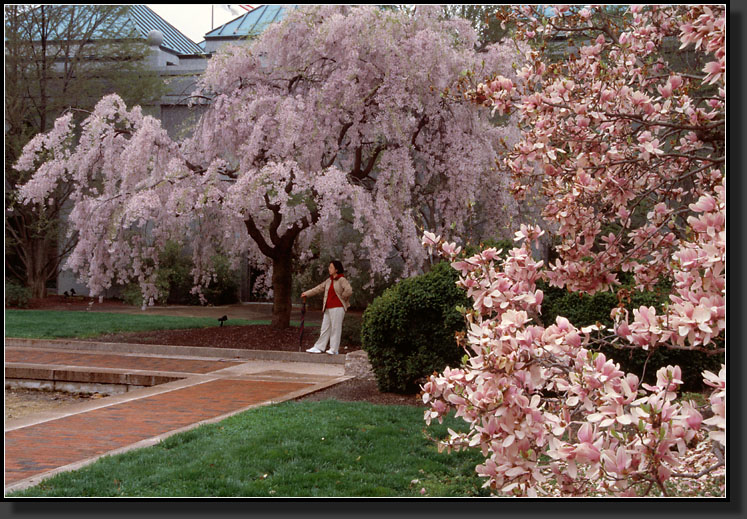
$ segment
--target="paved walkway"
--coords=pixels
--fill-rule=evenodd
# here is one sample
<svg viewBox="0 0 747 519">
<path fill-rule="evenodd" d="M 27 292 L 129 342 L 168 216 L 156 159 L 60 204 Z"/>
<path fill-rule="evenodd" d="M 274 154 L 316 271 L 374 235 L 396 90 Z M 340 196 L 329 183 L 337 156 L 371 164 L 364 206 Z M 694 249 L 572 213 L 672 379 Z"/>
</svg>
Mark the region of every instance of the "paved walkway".
<svg viewBox="0 0 747 519">
<path fill-rule="evenodd" d="M 37 414 L 5 423 L 5 492 L 25 488 L 59 472 L 77 469 L 101 457 L 155 444 L 167 436 L 207 423 L 215 422 L 253 407 L 290 400 L 352 378 L 345 375 L 344 356 L 331 357 L 303 353 L 287 354 L 276 352 L 275 360 L 265 352 L 263 360 L 239 359 L 220 349 L 190 349 L 143 347 L 133 352 L 127 350 L 127 345 L 104 345 L 96 351 L 89 343 L 84 350 L 78 350 L 74 342 L 21 344 L 5 341 L 6 382 L 11 373 L 62 380 L 85 373 L 98 381 L 160 379 L 169 382 L 68 406 L 56 411 Z"/>
</svg>

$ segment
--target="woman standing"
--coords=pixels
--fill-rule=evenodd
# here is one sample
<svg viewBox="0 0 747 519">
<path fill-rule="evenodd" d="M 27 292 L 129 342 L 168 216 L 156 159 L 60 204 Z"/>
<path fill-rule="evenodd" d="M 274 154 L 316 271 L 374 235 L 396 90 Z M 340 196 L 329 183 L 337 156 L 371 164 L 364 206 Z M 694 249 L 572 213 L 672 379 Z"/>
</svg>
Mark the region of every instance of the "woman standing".
<svg viewBox="0 0 747 519">
<path fill-rule="evenodd" d="M 321 353 L 325 351 L 329 341 L 329 348 L 325 353 L 332 354 L 338 354 L 344 315 L 349 306 L 349 300 L 352 293 L 352 287 L 344 276 L 344 270 L 340 261 L 334 260 L 329 265 L 329 271 L 330 277 L 316 287 L 301 294 L 302 299 L 324 292 L 323 308 L 323 319 L 320 337 L 313 347 L 305 351 L 312 353 Z"/>
</svg>

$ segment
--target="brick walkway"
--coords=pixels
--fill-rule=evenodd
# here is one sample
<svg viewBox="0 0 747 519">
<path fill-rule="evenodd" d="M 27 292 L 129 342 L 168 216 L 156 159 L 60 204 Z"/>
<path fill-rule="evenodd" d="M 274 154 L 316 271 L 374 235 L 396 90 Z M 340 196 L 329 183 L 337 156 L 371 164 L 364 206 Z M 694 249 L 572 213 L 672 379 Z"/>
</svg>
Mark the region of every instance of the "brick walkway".
<svg viewBox="0 0 747 519">
<path fill-rule="evenodd" d="M 271 361 L 240 361 L 216 358 L 176 358 L 172 356 L 138 355 L 45 350 L 36 348 L 5 348 L 6 363 L 84 368 L 94 370 L 103 368 L 130 369 L 140 372 L 180 372 L 184 378 L 164 384 L 73 405 L 60 411 L 7 422 L 5 426 L 5 492 L 34 485 L 43 479 L 61 471 L 76 469 L 102 456 L 156 443 L 165 437 L 207 422 L 213 422 L 254 406 L 291 399 L 346 379 L 343 364 L 314 364 L 310 353 L 308 363 Z"/>
</svg>

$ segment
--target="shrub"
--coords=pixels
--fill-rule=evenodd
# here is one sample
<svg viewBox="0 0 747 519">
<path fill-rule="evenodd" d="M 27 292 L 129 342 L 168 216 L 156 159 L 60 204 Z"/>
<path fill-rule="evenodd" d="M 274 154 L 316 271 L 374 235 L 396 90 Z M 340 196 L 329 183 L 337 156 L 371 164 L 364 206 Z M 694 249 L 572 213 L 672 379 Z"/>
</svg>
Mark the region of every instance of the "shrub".
<svg viewBox="0 0 747 519">
<path fill-rule="evenodd" d="M 13 279 L 5 279 L 5 305 L 11 307 L 26 308 L 31 298 L 31 290 Z"/>
<path fill-rule="evenodd" d="M 120 297 L 124 303 L 129 305 L 136 306 L 141 306 L 143 301 L 141 290 L 137 283 L 130 283 L 123 288 L 120 294 Z"/>
<path fill-rule="evenodd" d="M 415 393 L 426 376 L 449 365 L 458 366 L 463 352 L 456 344 L 455 333 L 465 328 L 464 319 L 456 307 L 470 305 L 465 293 L 455 285 L 458 274 L 446 261 L 436 265 L 426 274 L 406 279 L 388 289 L 371 303 L 364 313 L 361 333 L 362 347 L 367 353 L 381 391 L 404 393 Z"/>
<path fill-rule="evenodd" d="M 229 260 L 224 256 L 217 256 L 213 258 L 213 263 L 216 273 L 217 278 L 207 287 L 203 289 L 203 294 L 206 299 L 208 304 L 217 305 L 224 305 L 236 303 L 239 299 L 239 281 L 237 273 L 231 269 Z M 187 304 L 200 304 L 198 295 L 190 294 L 190 297 Z M 191 272 L 188 277 L 191 289 L 192 277 Z"/>
<path fill-rule="evenodd" d="M 361 345 L 361 337 L 362 319 L 360 315 L 356 314 L 352 314 L 348 312 L 343 321 L 341 339 L 341 343 L 345 345 L 352 345 L 360 347 Z"/>
<path fill-rule="evenodd" d="M 160 300 L 169 304 L 193 304 L 191 290 L 193 283 L 193 277 L 191 273 L 193 266 L 193 262 L 184 251 L 177 243 L 168 243 L 159 256 L 159 266 L 157 274 L 157 286 L 164 287 Z M 199 304 L 199 298 L 197 297 L 196 303 Z"/>
<path fill-rule="evenodd" d="M 512 240 L 508 239 L 488 239 L 482 241 L 477 244 L 468 243 L 464 246 L 463 254 L 467 257 L 475 255 L 488 248 L 495 248 L 502 251 L 500 257 L 505 259 L 508 254 L 508 252 L 516 246 Z"/>
<path fill-rule="evenodd" d="M 157 272 L 156 285 L 159 291 L 159 302 L 170 304 L 195 305 L 201 304 L 199 296 L 190 292 L 194 284 L 192 272 L 193 262 L 178 243 L 168 243 L 159 257 L 159 266 Z M 221 305 L 236 303 L 238 299 L 239 280 L 237 275 L 230 267 L 228 259 L 219 255 L 213 258 L 217 279 L 211 282 L 209 286 L 203 289 L 203 294 L 208 304 Z M 140 289 L 136 283 L 132 283 L 123 290 L 121 297 L 125 303 L 137 306 L 142 305 L 142 297 Z"/>
<path fill-rule="evenodd" d="M 655 383 L 657 370 L 668 365 L 679 365 L 682 371 L 683 383 L 682 390 L 693 391 L 703 390 L 701 371 L 708 370 L 718 374 L 723 357 L 695 351 L 672 350 L 661 348 L 651 351 L 639 349 L 625 349 L 612 346 L 602 346 L 599 350 L 607 357 L 620 364 L 621 370 L 641 376 L 645 365 L 644 381 L 651 384 Z M 577 327 L 587 326 L 598 322 L 608 327 L 613 325 L 610 315 L 611 310 L 618 305 L 618 293 L 604 292 L 598 293 L 593 296 L 571 292 L 537 283 L 545 295 L 542 307 L 543 324 L 547 326 L 555 322 L 557 316 L 564 316 Z M 668 300 L 666 286 L 658 292 L 647 292 L 631 291 L 630 298 L 624 303 L 629 312 L 641 306 L 653 306 L 659 314 Z"/>
</svg>

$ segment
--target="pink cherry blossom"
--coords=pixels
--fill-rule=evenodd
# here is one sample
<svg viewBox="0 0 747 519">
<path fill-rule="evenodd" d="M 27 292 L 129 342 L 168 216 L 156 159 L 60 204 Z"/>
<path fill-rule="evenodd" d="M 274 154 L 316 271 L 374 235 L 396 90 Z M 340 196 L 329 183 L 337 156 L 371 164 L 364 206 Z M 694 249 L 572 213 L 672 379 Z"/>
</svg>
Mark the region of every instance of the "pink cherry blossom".
<svg viewBox="0 0 747 519">
<path fill-rule="evenodd" d="M 173 140 L 156 120 L 114 95 L 104 98 L 79 126 L 68 115 L 58 120 L 53 130 L 32 140 L 15 167 L 37 172 L 21 192 L 29 203 L 43 203 L 55 187 L 66 182 L 74 187 L 70 225 L 82 238 L 67 263 L 95 295 L 119 283 L 138 282 L 147 300 L 159 298 L 154 276 L 159 250 L 168 239 L 189 245 L 197 269 L 193 273 L 196 291 L 213 280 L 211 256 L 222 252 L 237 265 L 240 257 L 265 274 L 254 287 L 274 293 L 276 308 L 286 307 L 285 318 L 290 319 L 291 261 L 308 266 L 313 248 L 341 258 L 353 276 L 364 263 L 366 271 L 392 282 L 391 257 L 404 259 L 403 277 L 421 272 L 427 263 L 418 235 L 426 227 L 454 237 L 469 232 L 476 238 L 506 235 L 519 206 L 510 195 L 508 172 L 496 166 L 497 151 L 519 139 L 514 125 L 493 125 L 488 112 L 444 93 L 455 89 L 467 68 L 482 76 L 495 72 L 502 74 L 498 84 L 512 92 L 517 75 L 511 66 L 517 47 L 513 44 L 492 45 L 476 53 L 477 34 L 465 20 L 440 18 L 430 6 L 418 6 L 416 16 L 369 6 L 313 5 L 289 10 L 281 22 L 269 25 L 255 41 L 227 45 L 211 57 L 193 95 L 204 111 L 188 137 Z M 345 236 L 340 242 L 342 216 Z M 281 314 L 273 317 L 281 325 Z"/>
</svg>

